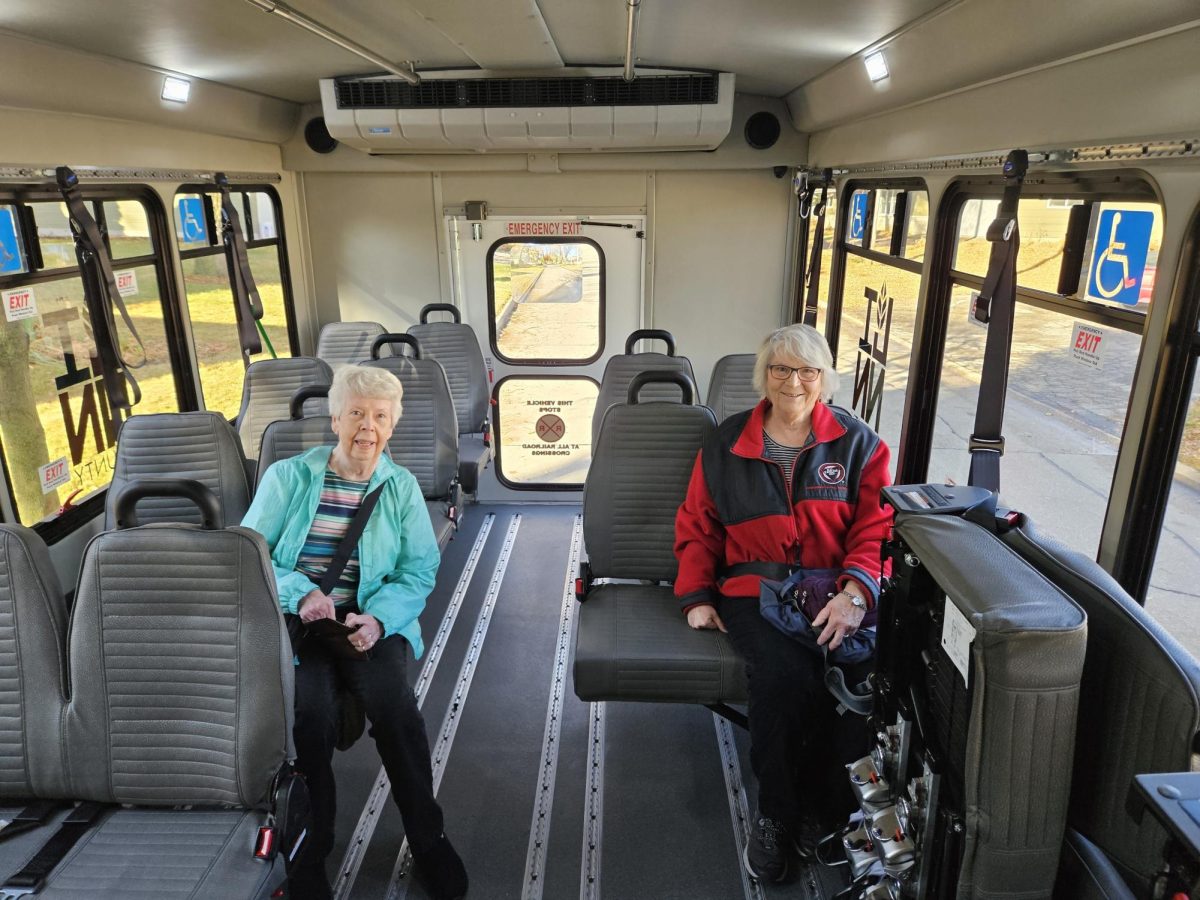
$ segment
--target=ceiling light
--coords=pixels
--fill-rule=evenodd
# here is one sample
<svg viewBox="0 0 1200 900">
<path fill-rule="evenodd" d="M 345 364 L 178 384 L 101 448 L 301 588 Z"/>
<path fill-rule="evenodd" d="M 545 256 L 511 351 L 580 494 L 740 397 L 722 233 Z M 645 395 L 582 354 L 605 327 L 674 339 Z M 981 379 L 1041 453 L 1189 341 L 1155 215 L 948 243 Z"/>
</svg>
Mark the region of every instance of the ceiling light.
<svg viewBox="0 0 1200 900">
<path fill-rule="evenodd" d="M 190 83 L 188 80 L 167 76 L 164 79 L 162 91 L 161 95 L 162 99 L 175 102 L 184 103 L 188 101 L 190 90 Z"/>
<path fill-rule="evenodd" d="M 885 58 L 882 51 L 876 51 L 864 57 L 864 61 L 867 73 L 872 82 L 877 82 L 888 77 L 889 73 Z"/>
</svg>

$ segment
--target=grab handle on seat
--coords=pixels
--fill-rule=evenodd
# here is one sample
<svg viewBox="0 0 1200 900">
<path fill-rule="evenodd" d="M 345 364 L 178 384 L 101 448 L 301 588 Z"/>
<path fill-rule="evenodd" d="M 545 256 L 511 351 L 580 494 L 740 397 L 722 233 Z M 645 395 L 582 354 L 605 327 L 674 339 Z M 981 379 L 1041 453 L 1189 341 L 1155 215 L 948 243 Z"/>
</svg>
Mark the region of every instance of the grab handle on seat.
<svg viewBox="0 0 1200 900">
<path fill-rule="evenodd" d="M 181 498 L 190 500 L 199 508 L 203 527 L 207 530 L 221 530 L 224 526 L 223 517 L 218 498 L 207 486 L 197 480 L 162 478 L 144 478 L 130 483 L 118 495 L 115 504 L 116 529 L 121 530 L 137 527 L 138 523 L 135 508 L 139 501 L 146 498 Z"/>
<path fill-rule="evenodd" d="M 656 339 L 664 341 L 667 346 L 667 356 L 675 356 L 675 344 L 673 336 L 670 332 L 662 329 L 640 329 L 632 332 L 627 339 L 625 345 L 625 355 L 632 354 L 634 345 L 640 340 L 647 339 L 647 340 Z"/>
<path fill-rule="evenodd" d="M 411 335 L 400 333 L 386 333 L 375 337 L 371 347 L 371 360 L 380 360 L 379 351 L 383 346 L 391 344 L 407 344 L 413 348 L 413 358 L 422 359 L 418 340 Z"/>
<path fill-rule="evenodd" d="M 692 381 L 684 372 L 657 370 L 649 370 L 636 374 L 631 381 L 628 389 L 627 402 L 631 405 L 639 403 L 638 395 L 642 387 L 649 383 L 672 383 L 677 385 L 681 388 L 683 395 L 682 405 L 693 405 L 696 390 Z"/>
<path fill-rule="evenodd" d="M 420 324 L 427 324 L 428 318 L 428 314 L 432 312 L 446 312 L 452 314 L 455 325 L 461 323 L 461 318 L 459 309 L 452 304 L 446 303 L 431 303 L 424 306 L 421 310 L 419 316 L 419 320 Z"/>
<path fill-rule="evenodd" d="M 303 405 L 308 399 L 327 398 L 331 385 L 308 385 L 299 389 L 293 394 L 289 404 L 289 412 L 291 420 L 297 420 L 303 418 Z"/>
</svg>

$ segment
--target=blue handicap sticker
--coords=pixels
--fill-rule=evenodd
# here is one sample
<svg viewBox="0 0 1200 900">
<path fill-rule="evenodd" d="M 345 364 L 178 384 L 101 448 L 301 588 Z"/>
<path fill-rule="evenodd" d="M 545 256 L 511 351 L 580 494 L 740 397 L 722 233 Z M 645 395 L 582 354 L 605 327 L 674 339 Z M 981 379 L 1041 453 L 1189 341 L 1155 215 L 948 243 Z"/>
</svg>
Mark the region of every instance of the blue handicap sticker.
<svg viewBox="0 0 1200 900">
<path fill-rule="evenodd" d="M 208 242 L 208 237 L 202 198 L 197 197 L 186 197 L 178 200 L 177 205 L 181 237 L 185 243 Z"/>
<path fill-rule="evenodd" d="M 1154 217 L 1152 212 L 1111 209 L 1101 212 L 1093 250 L 1087 293 L 1092 298 L 1132 305 L 1138 304 L 1140 289 L 1146 266 Z"/>
<path fill-rule="evenodd" d="M 0 273 L 13 273 L 25 271 L 23 256 L 16 229 L 16 225 L 12 208 L 0 208 Z"/>
<path fill-rule="evenodd" d="M 861 240 L 865 234 L 868 197 L 867 192 L 858 192 L 853 195 L 851 213 L 850 236 L 851 240 Z"/>
</svg>

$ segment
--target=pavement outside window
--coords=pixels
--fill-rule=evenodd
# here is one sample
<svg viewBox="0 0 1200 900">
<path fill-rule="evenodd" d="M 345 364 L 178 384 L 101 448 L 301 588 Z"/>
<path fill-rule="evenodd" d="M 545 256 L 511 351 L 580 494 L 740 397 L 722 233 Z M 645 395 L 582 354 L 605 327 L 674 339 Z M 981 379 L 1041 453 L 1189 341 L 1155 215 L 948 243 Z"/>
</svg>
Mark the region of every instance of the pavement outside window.
<svg viewBox="0 0 1200 900">
<path fill-rule="evenodd" d="M 597 247 L 586 243 L 530 243 L 505 243 L 496 248 L 492 262 L 496 347 L 500 354 L 511 361 L 588 360 L 600 350 L 601 294 L 601 259 Z"/>
</svg>

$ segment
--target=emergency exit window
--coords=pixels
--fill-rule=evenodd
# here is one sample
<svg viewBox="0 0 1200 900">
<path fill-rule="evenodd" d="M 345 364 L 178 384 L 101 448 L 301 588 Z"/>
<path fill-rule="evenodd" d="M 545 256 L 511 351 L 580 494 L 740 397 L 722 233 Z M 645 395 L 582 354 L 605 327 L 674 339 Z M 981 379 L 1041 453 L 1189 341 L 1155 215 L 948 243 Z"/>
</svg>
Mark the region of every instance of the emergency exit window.
<svg viewBox="0 0 1200 900">
<path fill-rule="evenodd" d="M 560 376 L 541 377 L 511 376 L 501 380 L 496 386 L 496 466 L 499 479 L 506 486 L 521 489 L 581 489 L 591 460 L 591 424 L 599 387 L 591 378 Z"/>
<path fill-rule="evenodd" d="M 598 359 L 603 343 L 604 301 L 604 257 L 599 245 L 586 238 L 541 237 L 499 241 L 490 249 L 487 262 L 491 343 L 495 352 L 505 362 L 537 365 L 584 364 Z"/>
</svg>

